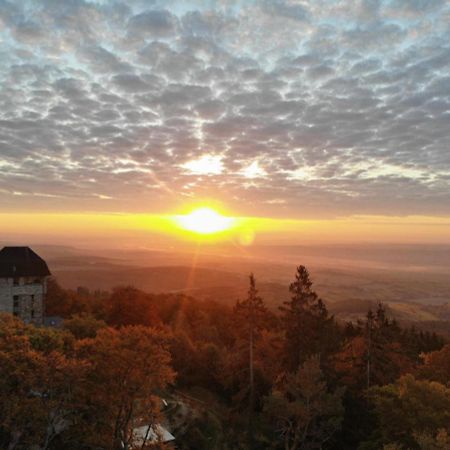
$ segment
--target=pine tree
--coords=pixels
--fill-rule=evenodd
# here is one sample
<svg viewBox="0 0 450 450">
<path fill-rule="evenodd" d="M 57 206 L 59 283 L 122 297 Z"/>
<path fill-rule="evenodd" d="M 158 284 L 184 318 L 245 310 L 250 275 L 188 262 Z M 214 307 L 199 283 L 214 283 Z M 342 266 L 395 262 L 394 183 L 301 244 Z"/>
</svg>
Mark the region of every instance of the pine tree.
<svg viewBox="0 0 450 450">
<path fill-rule="evenodd" d="M 330 317 L 323 301 L 312 288 L 312 282 L 305 266 L 301 265 L 296 269 L 295 280 L 290 286 L 291 299 L 280 308 L 285 329 L 285 354 L 287 369 L 291 371 L 295 370 L 309 357 L 314 354 L 325 355 L 336 343 L 337 328 L 333 317 Z"/>
<path fill-rule="evenodd" d="M 402 331 L 395 320 L 390 320 L 387 315 L 385 307 L 380 301 L 374 314 L 372 310 L 368 310 L 365 326 L 366 356 L 366 387 L 368 388 L 376 384 L 380 385 L 394 380 L 409 367 L 412 362 L 403 348 L 400 343 L 402 339 Z"/>
<path fill-rule="evenodd" d="M 248 343 L 249 379 L 249 394 L 248 417 L 248 438 L 250 449 L 254 448 L 254 439 L 253 420 L 255 404 L 254 358 L 255 340 L 258 332 L 262 326 L 267 315 L 267 311 L 262 299 L 258 294 L 254 275 L 250 274 L 249 278 L 250 284 L 246 300 L 238 301 L 234 310 L 239 327 L 243 334 L 243 339 Z"/>
</svg>

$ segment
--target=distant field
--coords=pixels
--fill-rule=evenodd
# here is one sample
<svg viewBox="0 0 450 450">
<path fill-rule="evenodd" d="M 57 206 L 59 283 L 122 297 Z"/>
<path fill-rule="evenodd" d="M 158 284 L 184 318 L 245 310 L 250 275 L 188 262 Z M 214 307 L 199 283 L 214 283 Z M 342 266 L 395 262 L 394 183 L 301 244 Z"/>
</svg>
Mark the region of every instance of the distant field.
<svg viewBox="0 0 450 450">
<path fill-rule="evenodd" d="M 317 291 L 337 317 L 346 320 L 354 320 L 365 315 L 369 306 L 381 301 L 389 305 L 391 314 L 406 322 L 435 322 L 442 328 L 440 322 L 450 321 L 450 267 L 447 249 L 404 247 L 390 249 L 386 247 L 342 248 L 336 247 L 322 248 L 298 247 L 294 248 L 262 247 L 246 253 L 226 249 L 220 254 L 214 254 L 207 249 L 201 252 L 150 251 L 146 250 L 122 251 L 107 250 L 97 255 L 73 248 L 43 247 L 38 249 L 47 260 L 52 272 L 62 286 L 73 289 L 82 286 L 92 289 L 109 290 L 118 285 L 133 285 L 148 292 L 184 292 L 201 299 L 217 301 L 230 304 L 246 295 L 249 272 L 255 273 L 259 290 L 269 307 L 276 309 L 289 295 L 288 288 L 297 264 L 304 264 L 309 268 Z M 419 269 L 419 261 L 425 266 Z"/>
</svg>

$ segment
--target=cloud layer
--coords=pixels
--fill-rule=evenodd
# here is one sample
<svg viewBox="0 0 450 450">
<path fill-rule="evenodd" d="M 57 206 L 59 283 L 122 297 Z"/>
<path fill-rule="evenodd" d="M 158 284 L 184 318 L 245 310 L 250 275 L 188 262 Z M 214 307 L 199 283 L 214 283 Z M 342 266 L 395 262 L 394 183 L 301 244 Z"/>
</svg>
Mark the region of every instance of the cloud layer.
<svg viewBox="0 0 450 450">
<path fill-rule="evenodd" d="M 224 202 L 230 209 L 246 215 L 258 214 L 301 218 L 352 214 L 423 215 L 450 215 L 450 3 L 443 0 L 412 0 L 306 1 L 284 0 L 238 1 L 117 1 L 49 0 L 14 2 L 0 0 L 0 210 L 90 210 L 160 212 L 178 208 L 181 204 L 211 198 Z"/>
</svg>

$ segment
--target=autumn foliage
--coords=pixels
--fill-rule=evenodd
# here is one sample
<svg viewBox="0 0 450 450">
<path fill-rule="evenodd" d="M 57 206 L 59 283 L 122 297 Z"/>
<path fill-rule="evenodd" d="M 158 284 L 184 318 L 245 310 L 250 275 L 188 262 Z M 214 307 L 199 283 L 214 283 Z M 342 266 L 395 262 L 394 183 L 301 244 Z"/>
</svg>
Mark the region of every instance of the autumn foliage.
<svg viewBox="0 0 450 450">
<path fill-rule="evenodd" d="M 139 448 L 175 448 L 185 450 L 327 449 L 352 450 L 401 449 L 405 450 L 448 449 L 450 429 L 449 405 L 450 347 L 441 337 L 427 331 L 403 327 L 390 317 L 382 303 L 357 322 L 339 323 L 328 311 L 326 303 L 316 292 L 308 270 L 300 265 L 290 286 L 290 299 L 280 299 L 278 310 L 269 310 L 259 293 L 255 277 L 251 274 L 247 296 L 236 300 L 233 308 L 211 301 L 205 302 L 180 294 L 149 294 L 132 287 L 118 287 L 112 292 L 71 291 L 63 289 L 53 280 L 49 285 L 48 313 L 64 317 L 63 327 L 57 329 L 29 326 L 7 314 L 0 316 L 0 449 L 107 450 Z M 155 432 L 162 423 L 177 437 L 174 443 L 167 443 Z M 143 427 L 148 430 L 144 441 L 136 439 L 136 430 Z"/>
</svg>

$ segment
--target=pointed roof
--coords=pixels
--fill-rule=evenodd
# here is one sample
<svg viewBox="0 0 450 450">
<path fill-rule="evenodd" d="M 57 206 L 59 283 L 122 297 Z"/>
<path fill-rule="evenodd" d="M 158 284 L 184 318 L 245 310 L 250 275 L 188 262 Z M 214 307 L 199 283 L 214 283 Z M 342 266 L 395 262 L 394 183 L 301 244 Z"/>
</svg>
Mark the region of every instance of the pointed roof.
<svg viewBox="0 0 450 450">
<path fill-rule="evenodd" d="M 0 252 L 0 277 L 6 278 L 34 276 L 49 276 L 51 274 L 45 261 L 32 250 L 28 247 L 4 247 Z"/>
</svg>

